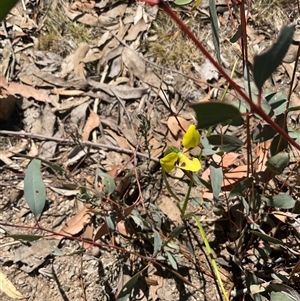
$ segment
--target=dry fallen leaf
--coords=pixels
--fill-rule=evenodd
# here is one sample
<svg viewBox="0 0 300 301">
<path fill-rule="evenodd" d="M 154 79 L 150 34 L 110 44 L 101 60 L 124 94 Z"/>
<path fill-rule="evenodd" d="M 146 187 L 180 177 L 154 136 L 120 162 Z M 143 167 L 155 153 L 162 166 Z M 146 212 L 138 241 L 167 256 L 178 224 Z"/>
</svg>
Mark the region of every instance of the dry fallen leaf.
<svg viewBox="0 0 300 301">
<path fill-rule="evenodd" d="M 183 118 L 181 117 L 176 117 L 172 116 L 168 118 L 167 124 L 169 129 L 173 135 L 173 136 L 178 137 L 179 132 L 183 129 L 186 131 L 191 123 Z"/>
<path fill-rule="evenodd" d="M 15 287 L 9 279 L 0 271 L 0 290 L 6 294 L 8 296 L 13 299 L 21 299 L 25 298 Z"/>
<path fill-rule="evenodd" d="M 85 141 L 87 141 L 89 137 L 90 133 L 92 130 L 100 125 L 100 119 L 98 115 L 94 112 L 91 110 L 90 109 L 90 114 L 88 118 L 84 128 L 83 130 L 82 139 Z"/>
<path fill-rule="evenodd" d="M 79 233 L 90 221 L 92 214 L 90 211 L 88 206 L 84 206 L 73 218 L 72 217 L 66 225 L 59 233 L 65 235 L 65 234 L 69 235 L 73 235 Z M 57 237 L 60 239 L 61 239 L 61 237 Z"/>
<path fill-rule="evenodd" d="M 5 77 L 0 77 L 0 91 L 2 87 L 3 88 L 7 91 L 8 94 L 13 95 L 20 95 L 26 98 L 33 98 L 36 100 L 44 102 L 48 102 L 50 103 L 51 101 L 47 93 L 43 90 L 38 90 L 30 86 L 25 85 L 13 82 L 7 83 Z"/>
</svg>

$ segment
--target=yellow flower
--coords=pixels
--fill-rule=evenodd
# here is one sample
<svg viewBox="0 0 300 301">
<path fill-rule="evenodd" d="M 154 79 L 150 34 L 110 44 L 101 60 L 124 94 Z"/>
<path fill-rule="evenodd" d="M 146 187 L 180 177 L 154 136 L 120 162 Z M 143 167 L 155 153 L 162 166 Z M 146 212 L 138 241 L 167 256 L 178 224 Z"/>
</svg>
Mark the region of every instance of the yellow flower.
<svg viewBox="0 0 300 301">
<path fill-rule="evenodd" d="M 167 172 L 172 172 L 175 168 L 175 166 L 177 166 L 181 169 L 190 171 L 195 172 L 199 171 L 201 169 L 201 165 L 200 161 L 196 158 L 192 159 L 191 161 L 188 157 L 178 150 L 179 151 L 173 151 L 169 153 L 165 154 L 165 155 L 161 160 L 160 158 L 160 163 L 163 169 Z"/>
<path fill-rule="evenodd" d="M 187 149 L 193 148 L 199 145 L 200 141 L 200 136 L 199 132 L 194 125 L 190 125 L 186 133 L 184 134 L 182 142 L 182 145 Z"/>
</svg>

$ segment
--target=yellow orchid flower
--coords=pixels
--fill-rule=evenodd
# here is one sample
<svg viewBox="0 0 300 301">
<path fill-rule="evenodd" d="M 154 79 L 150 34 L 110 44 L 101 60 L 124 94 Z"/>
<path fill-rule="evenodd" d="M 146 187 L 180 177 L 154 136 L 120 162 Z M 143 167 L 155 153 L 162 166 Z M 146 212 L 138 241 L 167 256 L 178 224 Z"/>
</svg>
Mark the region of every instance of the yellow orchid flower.
<svg viewBox="0 0 300 301">
<path fill-rule="evenodd" d="M 181 169 L 189 171 L 196 172 L 200 170 L 201 169 L 201 165 L 200 161 L 196 158 L 193 158 L 193 160 L 191 160 L 185 155 L 176 148 L 172 147 L 166 151 L 165 155 L 161 160 L 160 158 L 160 163 L 162 167 L 167 173 L 172 172 L 175 168 L 175 166 L 177 166 Z"/>
<path fill-rule="evenodd" d="M 193 148 L 199 145 L 200 141 L 200 136 L 199 132 L 196 128 L 195 125 L 190 125 L 186 133 L 184 134 L 182 142 L 182 145 L 187 149 Z"/>
</svg>

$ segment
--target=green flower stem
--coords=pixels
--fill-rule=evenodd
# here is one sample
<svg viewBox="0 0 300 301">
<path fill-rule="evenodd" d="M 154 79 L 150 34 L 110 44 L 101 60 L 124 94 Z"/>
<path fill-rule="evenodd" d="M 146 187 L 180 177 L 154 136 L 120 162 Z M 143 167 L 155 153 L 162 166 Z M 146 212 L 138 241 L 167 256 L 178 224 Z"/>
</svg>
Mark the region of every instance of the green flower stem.
<svg viewBox="0 0 300 301">
<path fill-rule="evenodd" d="M 181 209 L 181 214 L 183 219 L 187 208 L 188 201 L 190 197 L 191 189 L 193 185 L 193 181 L 190 181 L 187 193 L 185 198 L 184 203 Z"/>
<path fill-rule="evenodd" d="M 213 254 L 206 236 L 205 232 L 199 219 L 193 214 L 193 217 L 198 227 L 199 231 L 204 243 L 208 254 L 211 261 L 211 266 L 213 270 L 215 276 L 217 280 L 223 295 L 226 301 L 230 301 L 228 297 L 219 273 L 217 265 L 215 259 L 213 258 Z"/>
</svg>

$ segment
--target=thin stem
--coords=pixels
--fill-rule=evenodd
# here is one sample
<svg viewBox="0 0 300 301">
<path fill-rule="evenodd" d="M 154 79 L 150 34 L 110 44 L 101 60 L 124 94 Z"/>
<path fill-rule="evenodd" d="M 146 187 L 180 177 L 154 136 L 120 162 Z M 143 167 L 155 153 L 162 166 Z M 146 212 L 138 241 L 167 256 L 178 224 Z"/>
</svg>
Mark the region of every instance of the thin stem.
<svg viewBox="0 0 300 301">
<path fill-rule="evenodd" d="M 0 135 L 16 136 L 21 137 L 36 139 L 38 140 L 53 141 L 70 145 L 75 145 L 79 143 L 73 140 L 55 137 L 53 137 L 42 135 L 29 133 L 22 131 L 17 132 L 13 131 L 4 130 L 0 130 Z M 136 154 L 137 156 L 146 158 L 158 163 L 159 159 L 157 158 L 149 157 L 149 155 L 127 149 L 122 148 L 111 145 L 104 144 L 100 143 L 95 143 L 88 141 L 81 141 L 82 146 L 88 146 L 92 148 L 101 149 L 108 149 L 113 151 L 117 151 L 123 153 L 129 154 L 131 155 Z"/>
<path fill-rule="evenodd" d="M 193 183 L 194 182 L 190 181 L 187 193 L 185 197 L 184 203 L 181 209 L 181 213 L 183 218 L 185 215 L 185 214 L 187 207 L 188 202 L 190 197 L 191 189 L 193 185 Z"/>
</svg>

